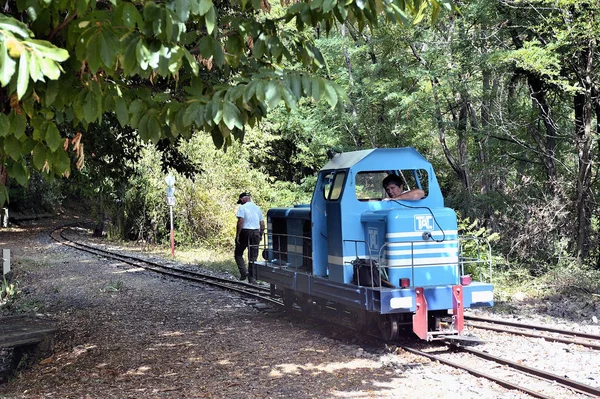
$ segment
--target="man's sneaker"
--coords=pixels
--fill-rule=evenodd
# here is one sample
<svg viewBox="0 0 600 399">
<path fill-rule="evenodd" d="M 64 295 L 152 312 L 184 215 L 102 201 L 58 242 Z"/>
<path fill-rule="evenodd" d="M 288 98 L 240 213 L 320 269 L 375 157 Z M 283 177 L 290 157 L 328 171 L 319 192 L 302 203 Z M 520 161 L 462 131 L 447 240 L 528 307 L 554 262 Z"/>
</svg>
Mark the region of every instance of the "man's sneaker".
<svg viewBox="0 0 600 399">
<path fill-rule="evenodd" d="M 255 285 L 257 285 L 257 281 L 252 277 L 249 277 L 249 283 Z"/>
<path fill-rule="evenodd" d="M 239 279 L 241 281 L 243 281 L 247 279 L 248 275 L 246 274 L 242 274 Z"/>
</svg>

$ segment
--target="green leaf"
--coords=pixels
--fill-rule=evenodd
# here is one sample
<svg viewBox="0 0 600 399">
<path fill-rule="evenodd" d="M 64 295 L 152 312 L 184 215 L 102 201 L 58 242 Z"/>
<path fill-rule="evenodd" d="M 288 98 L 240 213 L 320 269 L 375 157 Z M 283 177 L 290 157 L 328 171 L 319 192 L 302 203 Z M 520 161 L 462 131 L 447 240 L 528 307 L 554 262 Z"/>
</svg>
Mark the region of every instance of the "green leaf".
<svg viewBox="0 0 600 399">
<path fill-rule="evenodd" d="M 11 32 L 21 37 L 22 38 L 26 38 L 30 37 L 30 32 L 25 24 L 17 20 L 8 17 L 0 13 L 0 30 L 6 30 Z"/>
<path fill-rule="evenodd" d="M 31 39 L 26 41 L 28 46 L 35 50 L 34 51 L 39 53 L 42 57 L 50 59 L 54 61 L 61 62 L 65 61 L 69 58 L 69 54 L 67 50 L 59 48 L 50 42 L 43 40 Z"/>
<path fill-rule="evenodd" d="M 17 93 L 18 99 L 21 99 L 27 91 L 29 80 L 29 70 L 28 66 L 29 56 L 29 51 L 23 51 L 20 56 L 19 61 L 19 68 L 17 84 Z"/>
<path fill-rule="evenodd" d="M 201 56 L 206 59 L 210 58 L 213 54 L 213 49 L 212 38 L 209 36 L 205 36 L 200 40 L 199 44 L 199 48 Z"/>
<path fill-rule="evenodd" d="M 43 166 L 44 166 L 47 159 L 46 153 L 46 148 L 42 143 L 38 142 L 34 148 L 33 153 L 33 161 L 34 165 L 38 170 L 42 170 Z"/>
<path fill-rule="evenodd" d="M 88 92 L 86 96 L 85 101 L 83 105 L 84 117 L 87 122 L 92 122 L 96 120 L 98 113 L 97 102 L 95 96 L 92 92 Z"/>
<path fill-rule="evenodd" d="M 211 37 L 211 38 L 213 45 L 213 57 L 214 61 L 217 66 L 222 67 L 224 63 L 225 58 L 224 57 L 223 49 L 220 42 L 213 37 Z"/>
<path fill-rule="evenodd" d="M 252 98 L 255 94 L 256 89 L 257 85 L 257 81 L 255 80 L 251 80 L 245 87 L 245 89 L 243 93 L 243 98 L 242 98 L 244 103 L 248 103 Z"/>
<path fill-rule="evenodd" d="M 12 159 L 16 161 L 20 159 L 23 154 L 21 148 L 21 142 L 13 135 L 8 135 L 4 141 L 4 152 L 9 155 Z"/>
<path fill-rule="evenodd" d="M 9 114 L 10 126 L 10 132 L 19 140 L 25 133 L 25 129 L 27 124 L 27 120 L 26 116 L 22 113 L 18 113 L 13 111 Z"/>
<path fill-rule="evenodd" d="M 100 47 L 98 37 L 97 35 L 93 35 L 90 39 L 87 44 L 86 57 L 88 65 L 92 73 L 95 73 L 100 67 L 101 58 L 100 53 Z"/>
<path fill-rule="evenodd" d="M 184 54 L 187 61 L 191 68 L 194 75 L 197 76 L 199 71 L 199 68 L 198 63 L 196 60 L 188 50 L 184 48 Z"/>
<path fill-rule="evenodd" d="M 203 15 L 204 15 L 208 12 L 213 8 L 213 4 L 211 0 L 200 0 L 198 11 L 198 14 L 202 16 Z"/>
<path fill-rule="evenodd" d="M 338 101 L 338 97 L 335 89 L 331 83 L 327 81 L 324 82 L 325 90 L 325 96 L 327 101 L 333 109 L 336 105 Z"/>
<path fill-rule="evenodd" d="M 320 100 L 322 92 L 320 90 L 322 85 L 319 83 L 321 83 L 319 78 L 313 78 L 312 81 L 311 94 L 314 99 L 318 102 Z"/>
<path fill-rule="evenodd" d="M 52 80 L 57 80 L 60 76 L 61 70 L 58 64 L 54 61 L 50 59 L 46 58 L 45 58 L 41 60 L 41 64 L 42 70 L 45 76 L 46 76 Z"/>
<path fill-rule="evenodd" d="M 282 91 L 283 98 L 287 107 L 291 109 L 296 109 L 297 105 L 297 103 L 296 98 L 292 92 L 292 91 L 287 88 L 284 87 Z"/>
<path fill-rule="evenodd" d="M 48 122 L 44 120 L 43 122 L 33 121 L 30 123 L 34 126 L 33 133 L 33 138 L 34 140 L 43 141 L 45 138 L 46 133 L 47 129 L 47 124 Z"/>
<path fill-rule="evenodd" d="M 137 128 L 139 122 L 142 116 L 142 113 L 147 109 L 143 101 L 138 98 L 131 103 L 129 107 L 130 119 L 129 123 L 133 128 Z"/>
<path fill-rule="evenodd" d="M 151 142 L 156 145 L 162 136 L 162 130 L 160 124 L 158 120 L 155 116 L 152 116 L 148 118 L 147 125 L 147 133 Z"/>
<path fill-rule="evenodd" d="M 142 24 L 142 19 L 141 15 L 137 9 L 134 5 L 128 2 L 121 2 L 120 7 L 122 8 L 117 7 L 117 15 L 120 19 L 125 27 L 132 29 L 136 27 L 136 25 L 141 26 Z"/>
<path fill-rule="evenodd" d="M 263 80 L 259 80 L 256 84 L 255 94 L 257 99 L 262 102 L 263 101 L 265 101 L 265 83 Z"/>
<path fill-rule="evenodd" d="M 62 138 L 58 129 L 54 123 L 50 122 L 47 127 L 45 140 L 52 152 L 54 152 L 63 145 L 64 142 Z"/>
<path fill-rule="evenodd" d="M 29 61 L 29 72 L 31 79 L 35 82 L 39 80 L 43 81 L 44 79 L 44 75 L 37 60 L 37 58 L 34 53 L 30 58 Z"/>
<path fill-rule="evenodd" d="M 225 101 L 223 104 L 223 120 L 226 125 L 228 129 L 233 130 L 235 126 L 239 129 L 242 129 L 243 125 L 240 112 L 238 108 L 233 103 L 229 101 Z"/>
<path fill-rule="evenodd" d="M 44 101 L 46 106 L 51 106 L 54 102 L 58 94 L 58 85 L 56 81 L 55 80 L 51 80 L 47 82 L 46 86 L 45 97 L 45 101 Z"/>
<path fill-rule="evenodd" d="M 190 8 L 191 10 L 191 5 L 189 0 L 175 0 L 172 4 L 174 5 L 174 9 L 177 14 L 177 15 L 181 21 L 185 21 L 189 18 Z"/>
<path fill-rule="evenodd" d="M 273 108 L 277 106 L 281 99 L 281 88 L 279 84 L 272 80 L 270 80 L 267 84 L 265 91 L 265 99 L 269 107 Z"/>
<path fill-rule="evenodd" d="M 54 159 L 52 163 L 52 167 L 55 173 L 62 175 L 70 169 L 70 159 L 67 153 L 62 149 L 60 149 L 54 153 Z"/>
<path fill-rule="evenodd" d="M 116 115 L 118 120 L 122 127 L 123 127 L 128 124 L 129 120 L 129 111 L 127 106 L 127 102 L 121 97 L 116 97 L 115 101 L 116 109 Z"/>
<path fill-rule="evenodd" d="M 0 82 L 2 86 L 8 85 L 11 79 L 15 72 L 16 68 L 16 62 L 8 55 L 8 51 L 4 45 L 4 41 L 0 41 Z"/>
<path fill-rule="evenodd" d="M 29 178 L 28 173 L 26 167 L 19 162 L 14 162 L 11 168 L 10 169 L 10 176 L 14 178 L 17 182 L 23 186 L 26 186 Z"/>
<path fill-rule="evenodd" d="M 310 96 L 311 94 L 312 85 L 310 79 L 310 77 L 305 73 L 304 75 L 303 73 L 301 77 L 303 92 L 305 96 Z"/>
<path fill-rule="evenodd" d="M 255 58 L 260 58 L 265 54 L 266 50 L 266 45 L 265 41 L 260 38 L 256 40 L 252 49 L 252 52 Z"/>
<path fill-rule="evenodd" d="M 119 51 L 118 45 L 111 32 L 109 31 L 103 30 L 98 39 L 100 48 L 100 53 L 102 61 L 105 66 L 107 70 L 113 70 L 115 66 L 117 56 L 117 52 Z"/>
<path fill-rule="evenodd" d="M 291 90 L 294 95 L 296 98 L 300 98 L 302 95 L 302 81 L 300 76 L 294 75 L 290 77 L 290 82 Z"/>
<path fill-rule="evenodd" d="M 135 71 L 138 66 L 136 57 L 132 54 L 136 54 L 138 43 L 141 40 L 139 36 L 135 34 L 131 34 L 124 36 L 121 40 L 123 43 L 124 50 L 124 54 L 120 58 L 120 62 L 123 66 L 123 70 L 126 75 L 133 75 Z"/>
<path fill-rule="evenodd" d="M 0 113 L 0 136 L 4 137 L 5 136 L 9 133 L 11 126 L 11 124 L 9 118 L 4 113 Z"/>
<path fill-rule="evenodd" d="M 149 141 L 150 137 L 148 129 L 148 114 L 143 114 L 139 122 L 137 127 L 140 138 L 144 141 Z"/>
<path fill-rule="evenodd" d="M 205 16 L 205 20 L 207 31 L 209 35 L 213 33 L 216 23 L 216 13 L 215 8 L 214 6 L 209 9 Z"/>
</svg>

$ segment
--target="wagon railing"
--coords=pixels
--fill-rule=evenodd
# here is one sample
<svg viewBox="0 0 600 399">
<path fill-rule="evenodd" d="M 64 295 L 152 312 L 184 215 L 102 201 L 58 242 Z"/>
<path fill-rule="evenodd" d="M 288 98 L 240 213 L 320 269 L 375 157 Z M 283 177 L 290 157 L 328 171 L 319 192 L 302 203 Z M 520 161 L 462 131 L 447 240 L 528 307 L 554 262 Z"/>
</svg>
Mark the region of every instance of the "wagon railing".
<svg viewBox="0 0 600 399">
<path fill-rule="evenodd" d="M 312 241 L 311 237 L 291 234 L 274 234 L 265 234 L 266 239 L 261 240 L 263 258 L 270 263 L 276 264 L 282 267 L 293 267 L 297 268 L 312 265 Z"/>
</svg>

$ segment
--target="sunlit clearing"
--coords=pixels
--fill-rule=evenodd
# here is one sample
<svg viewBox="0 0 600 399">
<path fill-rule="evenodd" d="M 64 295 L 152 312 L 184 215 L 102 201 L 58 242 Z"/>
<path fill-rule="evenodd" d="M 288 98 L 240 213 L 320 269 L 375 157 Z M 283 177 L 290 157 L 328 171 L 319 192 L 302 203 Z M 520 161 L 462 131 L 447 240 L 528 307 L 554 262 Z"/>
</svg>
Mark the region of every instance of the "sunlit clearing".
<svg viewBox="0 0 600 399">
<path fill-rule="evenodd" d="M 284 364 L 276 365 L 275 368 L 270 371 L 269 375 L 272 377 L 280 377 L 286 374 L 300 374 L 303 372 L 315 373 L 322 372 L 332 373 L 340 370 L 347 369 L 355 370 L 356 369 L 375 369 L 380 367 L 379 363 L 372 361 L 366 361 L 363 359 L 356 359 L 349 362 L 337 362 L 314 365 L 310 363 L 305 365 L 289 364 Z"/>
</svg>

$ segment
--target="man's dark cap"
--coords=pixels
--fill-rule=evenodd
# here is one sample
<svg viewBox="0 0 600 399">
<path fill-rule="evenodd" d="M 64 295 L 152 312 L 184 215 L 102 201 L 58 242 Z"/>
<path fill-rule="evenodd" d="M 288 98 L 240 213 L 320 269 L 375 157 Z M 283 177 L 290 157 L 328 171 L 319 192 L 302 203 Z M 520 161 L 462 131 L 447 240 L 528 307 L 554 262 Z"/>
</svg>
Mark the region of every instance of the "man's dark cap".
<svg viewBox="0 0 600 399">
<path fill-rule="evenodd" d="M 242 198 L 247 196 L 251 196 L 250 193 L 244 192 L 242 192 L 239 196 L 239 198 L 237 202 L 237 204 L 242 204 Z"/>
</svg>

